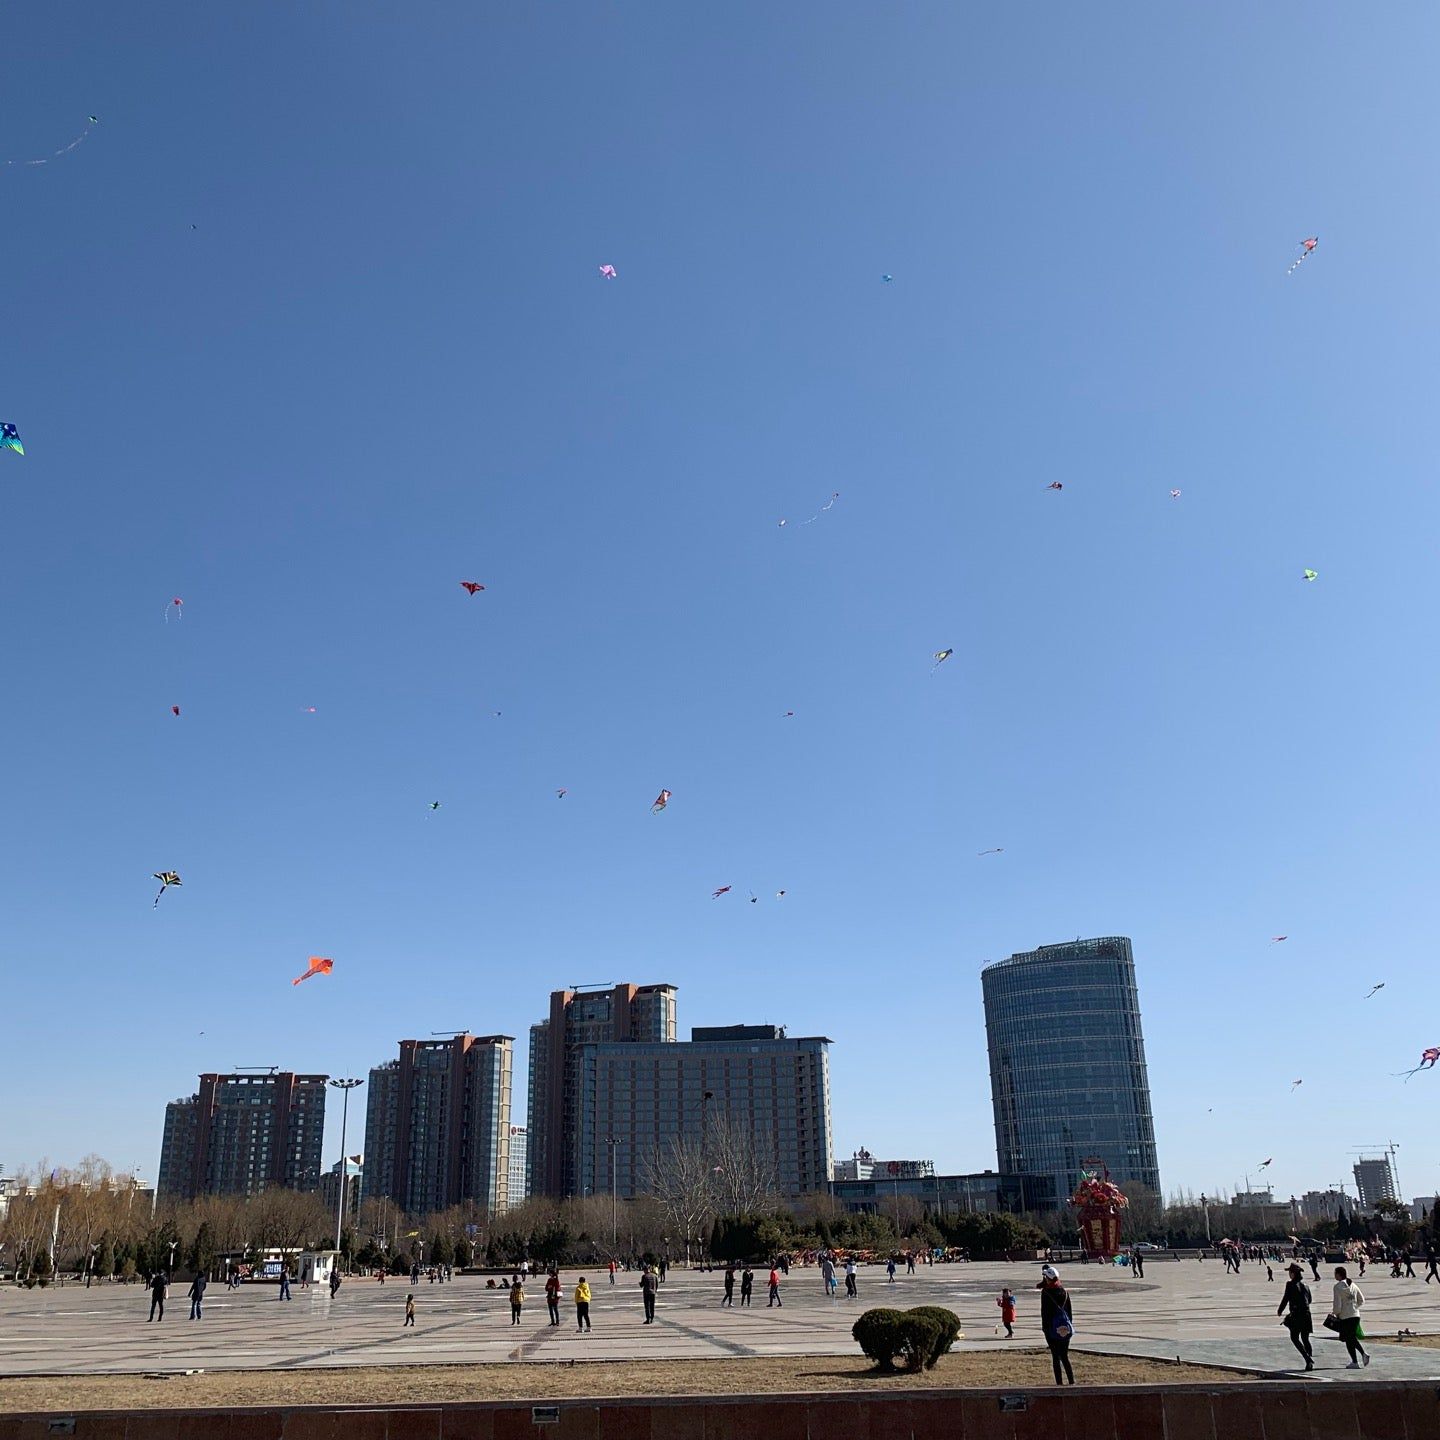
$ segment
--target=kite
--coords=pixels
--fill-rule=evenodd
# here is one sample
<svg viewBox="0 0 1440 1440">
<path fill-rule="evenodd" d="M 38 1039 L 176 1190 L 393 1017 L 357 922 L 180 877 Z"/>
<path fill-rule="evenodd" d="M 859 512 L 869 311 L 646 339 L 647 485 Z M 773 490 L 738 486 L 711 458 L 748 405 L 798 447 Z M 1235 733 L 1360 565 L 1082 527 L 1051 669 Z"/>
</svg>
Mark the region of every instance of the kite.
<svg viewBox="0 0 1440 1440">
<path fill-rule="evenodd" d="M 1318 244 L 1318 237 L 1309 237 L 1301 241 L 1302 252 L 1295 260 L 1287 271 L 1287 275 L 1293 274 L 1296 269 L 1313 253 Z"/>
<path fill-rule="evenodd" d="M 819 510 L 807 520 L 800 522 L 801 525 L 808 525 L 815 522 L 823 514 L 830 510 L 839 497 L 839 492 L 832 492 L 828 501 L 821 506 Z M 782 519 L 778 522 L 780 527 L 788 525 L 788 520 Z"/>
<path fill-rule="evenodd" d="M 977 858 L 992 854 L 1004 853 L 1003 847 L 995 847 L 995 848 L 983 851 L 978 853 Z"/>
<path fill-rule="evenodd" d="M 893 280 L 893 275 L 886 273 L 882 275 L 882 282 L 887 283 L 891 283 Z"/>
<path fill-rule="evenodd" d="M 568 792 L 567 789 L 562 787 L 556 790 L 555 793 L 557 798 L 563 799 Z"/>
<path fill-rule="evenodd" d="M 612 264 L 602 264 L 599 268 L 599 273 L 601 277 L 612 280 L 617 278 L 617 272 L 615 268 Z"/>
<path fill-rule="evenodd" d="M 308 961 L 308 968 L 304 973 L 292 980 L 292 985 L 298 985 L 315 975 L 329 975 L 333 970 L 334 962 L 331 958 L 311 956 Z"/>
<path fill-rule="evenodd" d="M 1288 940 L 1288 935 L 1277 935 L 1271 937 L 1272 943 L 1276 943 Z"/>
<path fill-rule="evenodd" d="M 1292 1088 L 1291 1093 L 1293 1093 L 1296 1088 L 1303 1084 L 1303 1079 L 1296 1078 L 1292 1083 Z"/>
<path fill-rule="evenodd" d="M 776 899 L 779 900 L 784 898 L 787 892 L 783 889 L 776 892 Z"/>
<path fill-rule="evenodd" d="M 1429 1047 L 1422 1052 L 1420 1064 L 1406 1072 L 1402 1072 L 1407 1082 L 1410 1077 L 1422 1070 L 1434 1068 L 1440 1059 L 1440 1047 Z"/>
<path fill-rule="evenodd" d="M 1379 982 L 1373 986 L 1371 990 L 1364 999 L 1370 998 L 1379 990 L 1385 988 L 1385 982 Z"/>
<path fill-rule="evenodd" d="M 1306 568 L 1303 572 L 1303 577 L 1306 582 L 1314 582 L 1318 577 L 1318 572 L 1312 569 Z"/>
<path fill-rule="evenodd" d="M 1049 490 L 1058 491 L 1062 491 L 1064 487 L 1062 482 L 1055 481 L 1057 482 L 1051 482 L 1046 488 Z"/>
<path fill-rule="evenodd" d="M 171 711 L 174 716 L 179 717 L 181 713 L 180 705 L 171 705 Z"/>
<path fill-rule="evenodd" d="M 468 582 L 459 582 L 464 589 L 472 596 L 486 588 L 482 583 Z"/>
<path fill-rule="evenodd" d="M 1273 1162 L 1273 1157 L 1271 1157 L 1262 1162 L 1259 1166 L 1259 1170 L 1262 1170 L 1270 1166 Z"/>
<path fill-rule="evenodd" d="M 671 797 L 671 792 L 667 789 L 662 789 L 652 806 L 652 813 L 659 813 L 665 809 Z"/>
<path fill-rule="evenodd" d="M 733 887 L 729 884 L 716 889 L 712 894 L 712 899 L 716 899 L 720 898 L 731 891 Z"/>
<path fill-rule="evenodd" d="M 316 713 L 316 707 L 312 706 L 308 706 L 304 707 L 301 707 L 301 713 L 305 713 L 312 714 Z"/>
<path fill-rule="evenodd" d="M 168 887 L 174 886 L 179 887 L 182 883 L 181 879 L 177 872 L 167 871 L 165 872 L 154 872 L 153 877 L 161 882 L 161 888 L 154 901 L 154 906 L 158 907 L 159 902 Z"/>
<path fill-rule="evenodd" d="M 1169 493 L 1172 500 L 1177 500 L 1181 498 L 1182 492 L 1180 489 L 1171 489 Z"/>
<path fill-rule="evenodd" d="M 935 652 L 933 656 L 932 674 L 945 661 L 953 655 L 953 648 L 949 648 L 939 652 Z"/>
<path fill-rule="evenodd" d="M 19 437 L 16 425 L 12 422 L 0 422 L 0 448 L 8 448 L 23 457 L 25 453 L 23 445 Z"/>
<path fill-rule="evenodd" d="M 163 614 L 167 624 L 171 616 L 172 609 L 177 620 L 183 619 L 183 599 L 177 596 L 172 598 L 164 608 Z"/>
<path fill-rule="evenodd" d="M 794 718 L 795 712 L 791 711 L 783 712 L 782 718 Z"/>
<path fill-rule="evenodd" d="M 91 131 L 99 123 L 98 116 L 88 115 L 86 126 L 78 136 L 66 145 L 47 156 L 38 159 L 18 160 L 7 160 L 0 163 L 6 167 L 17 165 L 29 167 L 44 165 L 74 150 L 86 139 Z"/>
<path fill-rule="evenodd" d="M 437 801 L 430 802 L 429 808 L 433 811 L 435 811 L 441 808 L 441 802 Z"/>
<path fill-rule="evenodd" d="M 751 891 L 750 898 L 750 903 L 754 904 L 758 904 L 758 897 Z"/>
</svg>

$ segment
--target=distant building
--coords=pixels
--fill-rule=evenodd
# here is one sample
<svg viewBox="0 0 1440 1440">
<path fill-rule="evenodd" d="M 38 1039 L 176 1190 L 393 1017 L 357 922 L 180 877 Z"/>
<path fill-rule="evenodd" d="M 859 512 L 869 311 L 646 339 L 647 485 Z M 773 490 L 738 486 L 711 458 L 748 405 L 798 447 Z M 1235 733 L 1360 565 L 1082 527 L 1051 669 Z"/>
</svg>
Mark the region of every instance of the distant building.
<svg viewBox="0 0 1440 1440">
<path fill-rule="evenodd" d="M 1372 1212 L 1381 1200 L 1398 1201 L 1398 1193 L 1391 1159 L 1387 1154 L 1376 1157 L 1358 1159 L 1353 1166 L 1354 1179 L 1357 1188 L 1359 1209 L 1367 1213 Z"/>
<path fill-rule="evenodd" d="M 1225 1206 L 1218 1208 L 1212 1216 L 1212 1223 L 1218 1216 L 1231 1237 L 1238 1239 L 1259 1232 L 1278 1230 L 1287 1232 L 1298 1220 L 1299 1201 L 1277 1202 L 1271 1190 L 1265 1190 L 1236 1193 Z"/>
<path fill-rule="evenodd" d="M 834 1180 L 866 1180 L 875 1176 L 883 1178 L 894 1177 L 911 1178 L 936 1174 L 934 1162 L 929 1160 L 878 1160 L 863 1147 L 854 1153 L 851 1159 L 836 1161 L 834 1167 Z"/>
<path fill-rule="evenodd" d="M 508 1205 L 512 1208 L 524 1202 L 528 1197 L 528 1130 L 526 1126 L 512 1125 L 510 1129 L 509 1172 L 509 1188 Z"/>
<path fill-rule="evenodd" d="M 320 1179 L 327 1076 L 274 1071 L 267 1073 L 201 1074 L 198 1094 L 167 1104 L 157 1187 L 159 1199 L 191 1199 L 202 1194 L 254 1195 L 273 1187 L 315 1192 Z"/>
<path fill-rule="evenodd" d="M 986 1171 L 976 1174 L 952 1175 L 919 1174 L 904 1177 L 875 1175 L 864 1179 L 835 1179 L 830 1192 L 849 1212 L 890 1214 L 902 1197 L 920 1203 L 930 1214 L 947 1219 L 963 1214 L 1009 1212 L 1048 1207 L 1029 1203 L 1021 1178 Z"/>
<path fill-rule="evenodd" d="M 1347 1198 L 1341 1191 L 1331 1189 L 1323 1191 L 1307 1191 L 1299 1199 L 1301 1217 L 1312 1222 L 1324 1219 L 1338 1220 Z"/>
<path fill-rule="evenodd" d="M 1411 1219 L 1417 1224 L 1429 1222 L 1435 1213 L 1435 1207 L 1440 1201 L 1440 1195 L 1415 1197 L 1412 1201 L 1410 1207 Z"/>
<path fill-rule="evenodd" d="M 345 1199 L 345 1214 L 347 1227 L 355 1223 L 363 1196 L 363 1164 L 354 1157 L 344 1157 L 321 1175 L 320 1192 L 322 1201 L 333 1216 L 339 1214 L 339 1206 L 342 1165 L 348 1189 Z"/>
<path fill-rule="evenodd" d="M 1128 938 L 1107 937 L 1041 947 L 987 966 L 981 975 L 987 1031 L 998 1168 L 1004 1174 L 1034 1177 L 1063 1205 L 1084 1171 L 1103 1167 L 1120 1187 L 1139 1181 L 1159 1195 L 1160 1181 L 1134 962 Z"/>
<path fill-rule="evenodd" d="M 529 1195 L 562 1198 L 580 1195 L 588 1182 L 582 1179 L 579 1149 L 582 1114 L 580 1091 L 580 1056 L 584 1046 L 606 1043 L 673 1044 L 676 1033 L 676 990 L 672 984 L 637 985 L 624 984 L 593 990 L 559 990 L 551 993 L 549 1017 L 530 1028 L 530 1045 L 527 1120 Z"/>
<path fill-rule="evenodd" d="M 478 1036 L 462 1033 L 442 1040 L 401 1040 L 399 1058 L 370 1070 L 366 1114 L 365 1195 L 392 1200 L 403 1211 L 419 1217 L 464 1202 L 476 1202 L 497 1215 L 508 1207 L 513 1038 L 506 1035 Z"/>
<path fill-rule="evenodd" d="M 611 1042 L 584 1046 L 579 1060 L 580 1123 L 577 1172 L 584 1191 L 601 1196 L 612 1192 L 625 1199 L 648 1191 L 649 1165 L 675 1140 L 741 1148 L 761 1168 L 771 1170 L 779 1193 L 790 1198 L 827 1189 L 831 1175 L 832 1153 L 827 1038 L 787 1036 L 782 1026 L 698 1027 L 689 1042 Z"/>
</svg>

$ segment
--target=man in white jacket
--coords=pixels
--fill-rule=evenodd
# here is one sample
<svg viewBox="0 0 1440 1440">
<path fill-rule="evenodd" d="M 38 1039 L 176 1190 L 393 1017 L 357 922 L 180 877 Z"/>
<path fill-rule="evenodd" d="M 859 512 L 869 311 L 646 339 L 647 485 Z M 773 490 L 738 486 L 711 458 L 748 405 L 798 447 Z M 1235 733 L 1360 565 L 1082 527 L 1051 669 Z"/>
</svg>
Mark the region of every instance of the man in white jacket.
<svg viewBox="0 0 1440 1440">
<path fill-rule="evenodd" d="M 1370 1357 L 1359 1340 L 1360 1311 L 1364 1303 L 1363 1293 L 1349 1280 L 1345 1267 L 1336 1267 L 1331 1312 L 1336 1320 L 1339 1336 L 1344 1343 L 1350 1356 L 1349 1368 L 1360 1368 L 1370 1363 Z"/>
</svg>

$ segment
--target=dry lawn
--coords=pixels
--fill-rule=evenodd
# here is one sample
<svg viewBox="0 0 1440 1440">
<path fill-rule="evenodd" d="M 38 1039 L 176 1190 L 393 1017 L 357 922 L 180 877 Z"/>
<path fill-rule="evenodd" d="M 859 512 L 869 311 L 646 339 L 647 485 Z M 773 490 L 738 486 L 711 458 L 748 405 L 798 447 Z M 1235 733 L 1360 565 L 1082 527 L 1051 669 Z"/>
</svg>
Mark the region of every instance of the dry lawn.
<svg viewBox="0 0 1440 1440">
<path fill-rule="evenodd" d="M 57 1412 L 257 1406 L 362 1405 L 772 1393 L 887 1392 L 908 1388 L 1008 1387 L 1031 1388 L 1053 1384 L 1048 1354 L 1043 1351 L 1008 1351 L 1004 1356 L 970 1352 L 945 1355 L 932 1373 L 879 1376 L 862 1357 L 773 1357 L 726 1360 L 672 1360 L 651 1362 L 389 1367 L 271 1371 L 218 1371 L 161 1380 L 138 1376 L 24 1377 L 0 1380 L 0 1412 Z M 1212 1368 L 1075 1352 L 1072 1357 L 1079 1383 L 1137 1385 L 1228 1382 L 1244 1377 Z"/>
</svg>

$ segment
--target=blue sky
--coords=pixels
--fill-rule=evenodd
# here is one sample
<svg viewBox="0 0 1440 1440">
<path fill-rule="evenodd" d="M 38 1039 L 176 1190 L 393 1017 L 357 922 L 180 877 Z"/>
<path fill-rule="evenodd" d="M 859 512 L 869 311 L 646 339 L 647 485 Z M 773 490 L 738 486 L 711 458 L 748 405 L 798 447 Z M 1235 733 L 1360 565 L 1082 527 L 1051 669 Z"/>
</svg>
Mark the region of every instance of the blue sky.
<svg viewBox="0 0 1440 1440">
<path fill-rule="evenodd" d="M 257 1064 L 362 1074 L 405 1037 L 458 1028 L 517 1034 L 517 1114 L 526 1030 L 561 984 L 667 980 L 680 986 L 680 1025 L 768 1020 L 831 1036 L 835 1144 L 977 1170 L 995 1162 L 978 969 L 1014 950 L 1085 934 L 1134 938 L 1165 1186 L 1233 1187 L 1267 1155 L 1281 1194 L 1348 1177 L 1347 1151 L 1393 1137 L 1406 1196 L 1440 1186 L 1430 1134 L 1438 1077 L 1392 1078 L 1440 1037 L 1435 1011 L 1436 563 L 1433 9 L 1214 5 L 992 10 L 946 5 L 223 5 L 26 5 L 8 16 L 0 159 L 45 155 L 101 115 L 86 143 L 48 166 L 1 169 L 7 307 L 0 400 L 28 455 L 0 454 L 1 991 L 0 1161 L 73 1160 L 89 1149 L 153 1175 L 164 1107 L 205 1069 Z M 292 989 L 308 954 L 334 956 L 335 974 Z M 1284 271 L 1308 234 L 1322 243 L 1296 276 Z M 154 870 L 185 879 L 153 910 Z"/>
</svg>

